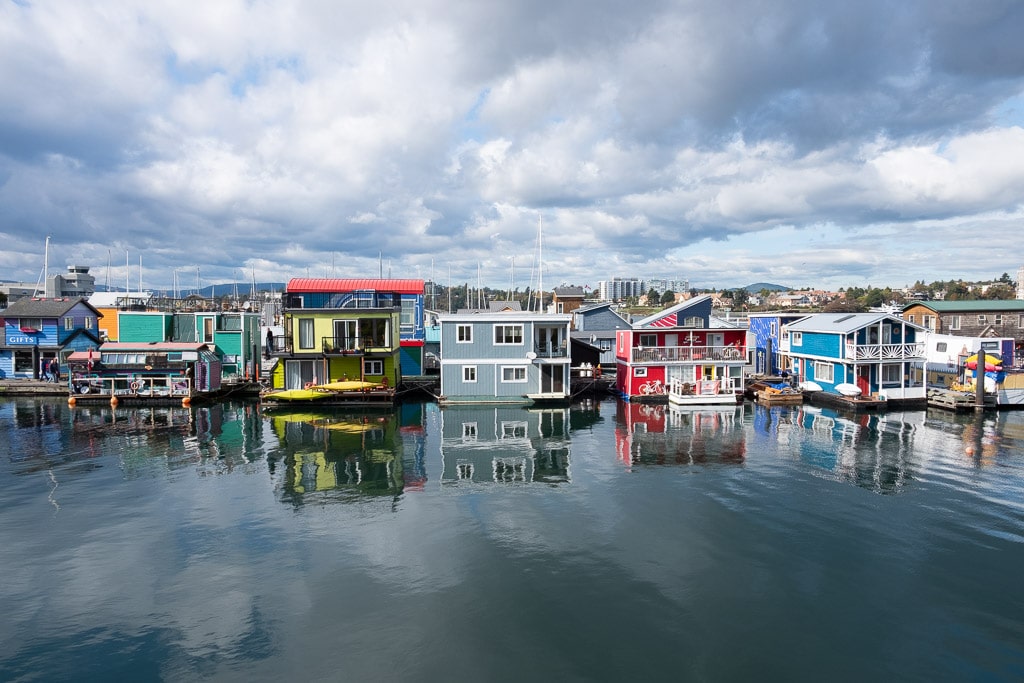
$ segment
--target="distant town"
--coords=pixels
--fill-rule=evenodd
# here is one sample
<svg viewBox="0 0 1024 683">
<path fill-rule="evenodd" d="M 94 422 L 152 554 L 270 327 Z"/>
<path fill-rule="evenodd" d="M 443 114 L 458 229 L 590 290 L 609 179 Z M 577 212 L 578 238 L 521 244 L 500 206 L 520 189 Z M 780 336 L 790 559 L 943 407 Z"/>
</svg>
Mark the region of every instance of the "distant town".
<svg viewBox="0 0 1024 683">
<path fill-rule="evenodd" d="M 692 288 L 686 278 L 638 278 L 620 277 L 599 281 L 596 287 L 562 283 L 558 287 L 546 290 L 543 302 L 529 287 L 510 290 L 484 286 L 475 289 L 471 283 L 448 286 L 425 280 L 426 308 L 436 312 L 454 312 L 465 309 L 486 307 L 492 301 L 518 302 L 522 310 L 540 310 L 550 304 L 553 289 L 575 292 L 589 302 L 611 302 L 623 310 L 641 314 L 673 305 L 699 295 L 711 295 L 714 310 L 736 313 L 797 309 L 815 312 L 860 312 L 882 307 L 897 308 L 916 301 L 1024 300 L 1024 269 L 1022 265 L 1014 281 L 1006 271 L 993 280 L 972 282 L 961 280 L 918 281 L 902 288 L 852 286 L 834 291 L 761 282 L 739 288 L 715 289 Z M 15 300 L 26 297 L 89 297 L 98 292 L 133 293 L 127 288 L 98 284 L 87 266 L 69 265 L 66 272 L 49 274 L 40 283 L 0 281 L 0 308 Z M 155 300 L 193 299 L 197 306 L 203 299 L 218 309 L 248 300 L 267 299 L 269 295 L 282 293 L 285 287 L 283 282 L 232 282 L 175 290 L 133 290 Z"/>
</svg>

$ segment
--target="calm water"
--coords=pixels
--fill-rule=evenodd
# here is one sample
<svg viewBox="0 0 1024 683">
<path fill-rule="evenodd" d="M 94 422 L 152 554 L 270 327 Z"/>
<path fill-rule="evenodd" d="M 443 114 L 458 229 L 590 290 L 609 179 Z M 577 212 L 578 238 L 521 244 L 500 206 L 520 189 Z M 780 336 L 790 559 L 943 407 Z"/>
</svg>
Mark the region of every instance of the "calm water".
<svg viewBox="0 0 1024 683">
<path fill-rule="evenodd" d="M 616 680 L 1024 680 L 1024 412 L 960 416 L 930 411 L 847 418 L 826 409 L 755 407 L 693 413 L 611 402 L 546 411 L 413 405 L 390 411 L 263 415 L 251 404 L 151 409 L 70 408 L 60 401 L 6 400 L 0 411 L 0 680 Z"/>
</svg>

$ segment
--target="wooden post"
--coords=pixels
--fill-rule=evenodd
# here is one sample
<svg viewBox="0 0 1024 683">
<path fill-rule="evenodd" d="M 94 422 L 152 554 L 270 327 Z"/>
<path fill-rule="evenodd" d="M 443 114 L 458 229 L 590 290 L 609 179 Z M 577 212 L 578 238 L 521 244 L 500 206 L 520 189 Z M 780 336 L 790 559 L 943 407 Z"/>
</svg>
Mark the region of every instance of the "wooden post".
<svg viewBox="0 0 1024 683">
<path fill-rule="evenodd" d="M 985 378 L 986 354 L 984 350 L 979 349 L 976 355 L 977 360 L 975 372 L 976 376 L 975 397 L 975 411 L 979 412 L 984 410 L 984 392 Z"/>
</svg>

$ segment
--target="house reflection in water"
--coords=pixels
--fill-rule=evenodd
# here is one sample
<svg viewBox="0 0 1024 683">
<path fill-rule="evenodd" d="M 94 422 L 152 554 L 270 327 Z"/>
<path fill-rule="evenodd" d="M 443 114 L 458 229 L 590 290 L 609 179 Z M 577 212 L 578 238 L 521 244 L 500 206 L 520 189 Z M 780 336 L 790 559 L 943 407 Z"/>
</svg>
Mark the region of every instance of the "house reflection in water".
<svg viewBox="0 0 1024 683">
<path fill-rule="evenodd" d="M 676 406 L 672 405 L 635 403 L 619 401 L 615 431 L 617 458 L 626 465 L 659 465 L 715 463 L 730 464 L 742 464 L 746 457 L 746 438 L 743 423 L 743 405 L 701 406 Z"/>
<path fill-rule="evenodd" d="M 306 502 L 306 497 L 316 494 L 320 499 L 336 502 L 355 502 L 361 499 L 384 496 L 396 497 L 404 491 L 406 483 L 404 455 L 408 441 L 412 445 L 412 454 L 419 453 L 419 465 L 415 462 L 407 463 L 412 468 L 414 481 L 422 487 L 422 446 L 416 448 L 416 441 L 423 442 L 422 413 L 402 413 L 401 418 L 413 421 L 420 419 L 419 425 L 402 425 L 399 415 L 390 409 L 357 412 L 285 413 L 270 415 L 271 423 L 285 453 L 284 497 L 297 505 Z"/>
<path fill-rule="evenodd" d="M 569 408 L 540 409 L 510 406 L 451 405 L 441 410 L 442 436 L 441 448 L 442 464 L 442 485 L 502 483 L 514 484 L 536 482 L 558 485 L 570 482 Z"/>
</svg>

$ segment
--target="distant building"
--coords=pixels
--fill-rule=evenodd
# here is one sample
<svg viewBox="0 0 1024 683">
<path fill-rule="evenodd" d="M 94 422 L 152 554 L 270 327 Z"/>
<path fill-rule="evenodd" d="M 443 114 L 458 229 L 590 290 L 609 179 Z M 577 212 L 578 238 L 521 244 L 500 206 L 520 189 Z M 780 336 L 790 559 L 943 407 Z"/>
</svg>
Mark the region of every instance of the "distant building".
<svg viewBox="0 0 1024 683">
<path fill-rule="evenodd" d="M 647 290 L 654 289 L 659 295 L 663 295 L 666 291 L 671 291 L 676 294 L 688 292 L 690 288 L 688 279 L 677 279 L 655 278 L 650 279 L 645 282 Z"/>
<path fill-rule="evenodd" d="M 69 265 L 65 274 L 59 274 L 48 275 L 42 284 L 41 291 L 37 283 L 22 282 L 0 283 L 0 291 L 7 296 L 9 302 L 28 297 L 38 297 L 54 299 L 61 298 L 89 298 L 95 291 L 95 278 L 89 274 L 88 266 Z"/>
<path fill-rule="evenodd" d="M 585 294 L 583 287 L 567 286 L 553 288 L 552 313 L 569 314 L 578 309 L 583 305 Z"/>
<path fill-rule="evenodd" d="M 598 291 L 599 299 L 603 301 L 618 301 L 629 298 L 638 298 L 646 293 L 643 280 L 632 278 L 616 278 L 606 281 L 599 281 L 598 286 Z"/>
</svg>

